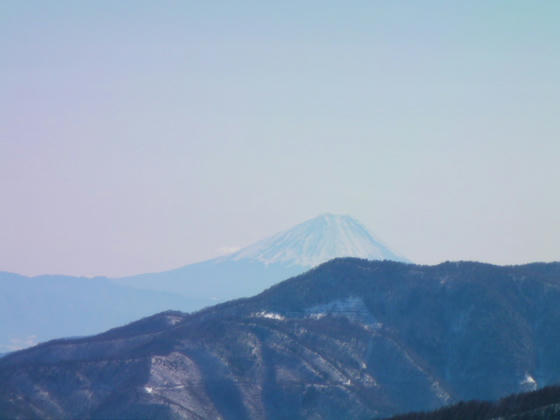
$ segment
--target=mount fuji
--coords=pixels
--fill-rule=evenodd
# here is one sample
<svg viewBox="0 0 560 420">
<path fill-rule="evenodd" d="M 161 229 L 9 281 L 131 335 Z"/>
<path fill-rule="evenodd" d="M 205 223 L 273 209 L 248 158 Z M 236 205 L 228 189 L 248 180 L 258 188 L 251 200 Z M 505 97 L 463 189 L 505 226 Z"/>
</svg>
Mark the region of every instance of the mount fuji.
<svg viewBox="0 0 560 420">
<path fill-rule="evenodd" d="M 404 258 L 397 256 L 378 240 L 360 223 L 349 216 L 341 215 L 325 214 L 300 224 L 290 229 L 258 242 L 235 253 L 227 258 L 234 261 L 249 260 L 256 260 L 265 264 L 282 263 L 310 268 L 332 259 L 340 257 L 353 257 L 376 260 L 391 260 L 405 262 Z"/>
<path fill-rule="evenodd" d="M 188 297 L 191 302 L 198 302 L 197 308 L 192 307 L 187 310 L 199 309 L 204 306 L 236 298 L 252 296 L 284 279 L 300 274 L 326 261 L 340 257 L 354 257 L 372 260 L 390 260 L 402 262 L 409 262 L 404 258 L 399 256 L 378 240 L 361 223 L 349 216 L 343 215 L 324 214 L 304 222 L 288 230 L 276 234 L 231 254 L 206 261 L 163 272 L 137 275 L 113 280 L 123 285 L 163 292 L 170 292 Z"/>
<path fill-rule="evenodd" d="M 285 279 L 300 274 L 321 263 L 336 257 L 351 256 L 369 259 L 403 260 L 380 243 L 358 222 L 347 216 L 323 215 L 229 255 L 169 271 L 115 279 L 103 277 L 85 278 L 56 275 L 29 277 L 0 271 L 0 319 L 5 320 L 0 326 L 0 353 L 8 352 L 61 336 L 76 336 L 96 333 L 164 310 L 174 309 L 189 312 L 230 299 L 251 296 Z"/>
</svg>

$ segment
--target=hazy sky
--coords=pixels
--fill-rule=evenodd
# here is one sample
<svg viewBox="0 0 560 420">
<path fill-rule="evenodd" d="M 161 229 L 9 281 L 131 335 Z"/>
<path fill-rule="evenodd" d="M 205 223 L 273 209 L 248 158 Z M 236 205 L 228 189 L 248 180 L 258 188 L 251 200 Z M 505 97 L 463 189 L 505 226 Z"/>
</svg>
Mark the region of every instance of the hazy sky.
<svg viewBox="0 0 560 420">
<path fill-rule="evenodd" d="M 215 256 L 225 248 L 245 245 L 324 212 L 347 213 L 360 220 L 395 251 L 420 264 L 467 258 L 505 264 L 560 259 L 560 1 L 314 1 L 274 2 L 252 1 L 0 1 L 0 269 L 26 274 L 52 273 L 120 275 L 167 269 Z"/>
</svg>

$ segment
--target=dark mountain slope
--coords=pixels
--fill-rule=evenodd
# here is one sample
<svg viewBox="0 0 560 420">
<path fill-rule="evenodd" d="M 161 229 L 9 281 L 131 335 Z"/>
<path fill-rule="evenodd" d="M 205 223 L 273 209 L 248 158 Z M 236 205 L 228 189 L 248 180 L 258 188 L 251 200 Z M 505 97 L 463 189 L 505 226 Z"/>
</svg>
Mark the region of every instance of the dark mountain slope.
<svg viewBox="0 0 560 420">
<path fill-rule="evenodd" d="M 390 420 L 459 420 L 465 419 L 474 420 L 502 419 L 507 420 L 547 420 L 560 418 L 560 386 L 550 386 L 536 391 L 512 395 L 495 402 L 477 401 L 462 402 L 430 412 L 419 412 L 391 417 Z"/>
<path fill-rule="evenodd" d="M 345 418 L 358 419 L 433 408 L 466 399 L 497 399 L 505 395 L 560 382 L 560 365 L 557 360 L 560 343 L 560 263 L 505 267 L 474 263 L 448 263 L 430 266 L 340 258 L 278 285 L 252 298 L 229 302 L 189 315 L 173 312 L 163 313 L 94 337 L 55 341 L 0 358 L 0 410 L 6 417 L 105 418 L 109 417 L 158 418 Z"/>
</svg>

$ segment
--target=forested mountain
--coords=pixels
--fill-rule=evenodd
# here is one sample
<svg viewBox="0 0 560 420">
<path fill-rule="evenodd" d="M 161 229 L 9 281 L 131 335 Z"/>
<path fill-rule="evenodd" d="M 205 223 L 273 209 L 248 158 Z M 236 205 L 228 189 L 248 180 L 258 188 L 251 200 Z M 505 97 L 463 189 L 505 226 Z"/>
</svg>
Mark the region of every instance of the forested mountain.
<svg viewBox="0 0 560 420">
<path fill-rule="evenodd" d="M 465 400 L 490 400 L 560 382 L 560 365 L 557 357 L 560 344 L 560 263 L 503 267 L 471 262 L 444 263 L 434 266 L 350 259 L 337 259 L 279 284 L 254 297 L 232 301 L 191 314 L 165 312 L 93 337 L 58 340 L 0 358 L 0 411 L 8 417 L 103 418 L 269 418 L 366 419 L 435 408 Z"/>
</svg>

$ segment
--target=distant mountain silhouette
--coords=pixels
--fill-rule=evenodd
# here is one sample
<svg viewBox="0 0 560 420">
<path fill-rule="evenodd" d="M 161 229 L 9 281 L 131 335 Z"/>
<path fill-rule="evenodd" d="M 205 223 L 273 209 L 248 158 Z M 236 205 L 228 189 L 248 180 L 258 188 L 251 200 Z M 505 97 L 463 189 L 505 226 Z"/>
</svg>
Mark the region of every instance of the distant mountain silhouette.
<svg viewBox="0 0 560 420">
<path fill-rule="evenodd" d="M 135 289 L 118 285 L 105 278 L 81 278 L 65 276 L 46 276 L 28 277 L 0 271 L 0 349 L 0 353 L 7 352 L 30 346 L 39 342 L 63 336 L 87 335 L 101 332 L 117 325 L 129 322 L 149 314 L 173 308 L 182 308 L 186 310 L 200 306 L 200 302 L 194 302 L 185 297 L 168 293 Z"/>
<path fill-rule="evenodd" d="M 432 409 L 463 400 L 487 400 L 560 382 L 558 355 L 560 344 L 560 263 L 500 267 L 486 264 L 463 262 L 426 266 L 345 258 L 328 262 L 299 276 L 283 282 L 254 297 L 228 302 L 192 314 L 165 312 L 90 338 L 56 340 L 0 358 L 0 411 L 8 417 L 99 418 L 146 418 L 367 419 L 414 411 Z"/>
</svg>

